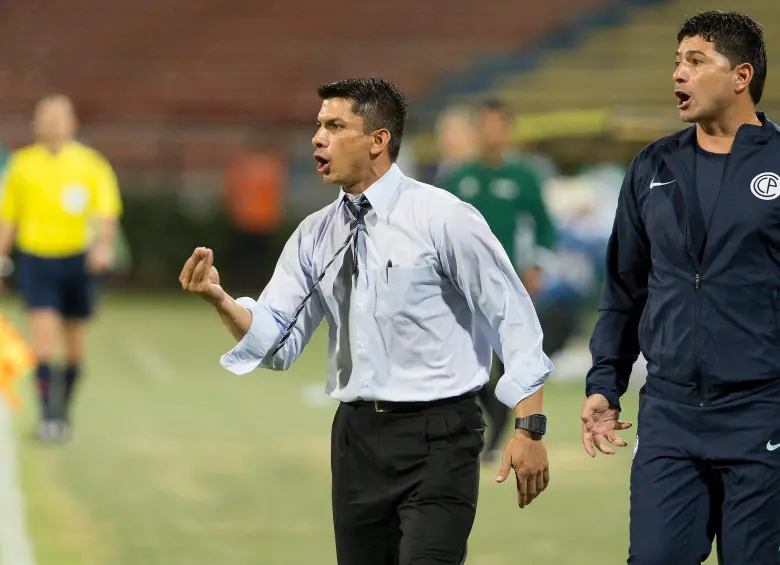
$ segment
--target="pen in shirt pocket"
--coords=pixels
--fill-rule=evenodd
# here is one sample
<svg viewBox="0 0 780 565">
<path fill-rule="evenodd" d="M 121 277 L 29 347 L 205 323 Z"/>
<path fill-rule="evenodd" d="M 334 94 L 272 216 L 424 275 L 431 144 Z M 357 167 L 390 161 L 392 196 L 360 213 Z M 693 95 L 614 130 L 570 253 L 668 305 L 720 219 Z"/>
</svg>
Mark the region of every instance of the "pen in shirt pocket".
<svg viewBox="0 0 780 565">
<path fill-rule="evenodd" d="M 388 260 L 386 267 L 386 282 L 389 283 L 389 270 L 392 266 L 392 261 L 390 260 Z"/>
</svg>

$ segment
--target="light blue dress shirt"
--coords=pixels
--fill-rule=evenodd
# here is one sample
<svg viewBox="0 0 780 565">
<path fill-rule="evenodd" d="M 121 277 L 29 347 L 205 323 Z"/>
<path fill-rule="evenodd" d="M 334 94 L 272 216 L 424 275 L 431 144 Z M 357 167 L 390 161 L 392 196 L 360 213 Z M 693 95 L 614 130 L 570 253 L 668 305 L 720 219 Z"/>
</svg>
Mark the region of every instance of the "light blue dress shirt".
<svg viewBox="0 0 780 565">
<path fill-rule="evenodd" d="M 289 238 L 281 254 L 272 277 L 257 301 L 244 296 L 237 301 L 253 314 L 250 330 L 241 341 L 221 357 L 221 365 L 235 374 L 245 374 L 259 367 L 286 371 L 299 356 L 322 320 L 326 319 L 329 331 L 326 393 L 338 400 L 424 401 L 460 395 L 480 388 L 488 378 L 494 348 L 505 365 L 505 373 L 498 382 L 495 396 L 510 408 L 539 389 L 552 370 L 552 364 L 542 349 L 543 332 L 531 300 L 501 245 L 477 210 L 446 191 L 405 176 L 396 164 L 387 173 L 364 192 L 372 207 L 365 217 L 365 230 L 358 245 L 359 255 L 357 276 L 341 268 L 349 248 L 334 261 L 300 315 L 290 337 L 276 354 L 271 354 L 305 294 L 350 233 L 343 190 L 333 203 L 307 217 Z"/>
</svg>

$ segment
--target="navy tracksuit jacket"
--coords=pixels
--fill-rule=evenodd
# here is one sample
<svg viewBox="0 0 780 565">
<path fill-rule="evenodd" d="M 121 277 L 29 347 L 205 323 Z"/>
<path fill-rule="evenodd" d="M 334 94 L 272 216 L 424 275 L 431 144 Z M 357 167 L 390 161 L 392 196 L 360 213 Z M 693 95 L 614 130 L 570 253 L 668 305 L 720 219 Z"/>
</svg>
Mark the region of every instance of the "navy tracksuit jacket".
<svg viewBox="0 0 780 565">
<path fill-rule="evenodd" d="M 629 564 L 692 565 L 708 554 L 714 532 L 718 534 L 721 564 L 780 564 L 780 451 L 773 448 L 780 443 L 780 129 L 759 112 L 763 126 L 744 125 L 739 129 L 723 174 L 712 217 L 703 217 L 696 185 L 696 135 L 694 126 L 647 146 L 633 160 L 626 175 L 607 252 L 607 268 L 598 321 L 591 340 L 593 366 L 587 375 L 586 394 L 602 393 L 616 407 L 627 388 L 631 368 L 641 350 L 647 361 L 648 379 L 640 394 L 636 449 L 631 478 L 631 544 Z"/>
</svg>

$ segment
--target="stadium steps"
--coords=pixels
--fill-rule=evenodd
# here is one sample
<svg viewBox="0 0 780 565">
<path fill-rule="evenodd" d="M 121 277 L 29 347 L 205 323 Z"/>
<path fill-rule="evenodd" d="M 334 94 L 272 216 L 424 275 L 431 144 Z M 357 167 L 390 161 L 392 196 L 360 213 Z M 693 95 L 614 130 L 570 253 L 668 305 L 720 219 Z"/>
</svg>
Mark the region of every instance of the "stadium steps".
<svg viewBox="0 0 780 565">
<path fill-rule="evenodd" d="M 685 17 L 707 9 L 711 3 L 701 0 L 678 0 L 669 4 L 641 8 L 632 13 L 627 24 L 621 28 L 600 30 L 589 35 L 581 47 L 568 52 L 550 53 L 544 56 L 542 67 L 536 71 L 520 76 L 508 77 L 497 83 L 496 92 L 520 112 L 539 112 L 581 109 L 608 109 L 615 105 L 646 107 L 666 106 L 669 112 L 674 112 L 673 82 L 672 78 L 677 29 Z M 766 23 L 765 31 L 770 61 L 780 59 L 780 28 L 771 25 L 780 14 L 776 0 L 726 0 L 720 3 L 720 8 L 743 11 Z M 772 107 L 780 106 L 780 78 L 769 72 L 764 105 Z"/>
<path fill-rule="evenodd" d="M 671 0 L 664 3 L 651 3 L 633 7 L 624 16 L 624 23 L 613 27 L 600 27 L 579 33 L 579 43 L 568 48 L 540 49 L 535 54 L 536 64 L 531 70 L 509 73 L 485 83 L 483 89 L 447 97 L 439 101 L 439 106 L 459 102 L 474 103 L 488 95 L 499 97 L 510 105 L 518 115 L 516 141 L 538 141 L 542 139 L 598 135 L 610 129 L 616 137 L 639 141 L 649 140 L 680 126 L 675 107 L 673 78 L 677 31 L 684 18 L 714 7 L 709 0 Z M 780 59 L 780 28 L 774 24 L 780 16 L 779 0 L 721 0 L 716 8 L 750 14 L 763 24 L 770 65 Z M 780 75 L 772 73 L 770 68 L 761 107 L 772 114 L 780 110 Z M 411 138 L 421 162 L 430 162 L 437 157 L 432 135 L 425 132 Z"/>
</svg>

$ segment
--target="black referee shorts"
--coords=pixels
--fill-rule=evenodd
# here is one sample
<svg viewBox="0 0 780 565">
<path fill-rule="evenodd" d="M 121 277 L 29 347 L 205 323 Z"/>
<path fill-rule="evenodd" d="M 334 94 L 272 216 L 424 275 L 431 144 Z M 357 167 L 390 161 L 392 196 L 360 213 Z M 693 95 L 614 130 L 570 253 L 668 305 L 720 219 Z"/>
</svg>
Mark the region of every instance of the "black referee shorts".
<svg viewBox="0 0 780 565">
<path fill-rule="evenodd" d="M 94 278 L 88 273 L 86 266 L 86 253 L 60 258 L 48 258 L 26 253 L 18 252 L 16 256 L 16 283 L 27 309 L 53 309 L 60 313 L 64 319 L 86 319 L 92 315 L 94 306 L 95 284 Z"/>
</svg>

